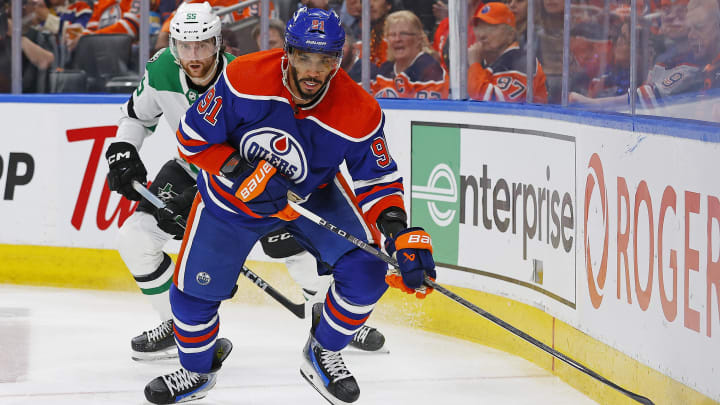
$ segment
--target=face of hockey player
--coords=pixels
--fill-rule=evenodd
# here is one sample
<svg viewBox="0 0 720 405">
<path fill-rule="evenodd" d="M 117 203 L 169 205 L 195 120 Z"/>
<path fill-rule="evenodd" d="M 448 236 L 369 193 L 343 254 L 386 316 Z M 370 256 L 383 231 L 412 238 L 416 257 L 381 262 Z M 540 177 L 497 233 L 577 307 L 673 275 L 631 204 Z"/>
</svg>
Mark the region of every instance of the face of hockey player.
<svg viewBox="0 0 720 405">
<path fill-rule="evenodd" d="M 216 52 L 215 41 L 213 37 L 202 41 L 186 41 L 176 40 L 175 44 L 182 66 L 191 78 L 204 78 L 214 66 L 215 62 Z"/>
<path fill-rule="evenodd" d="M 320 53 L 313 53 L 300 51 L 296 49 L 291 52 L 289 57 L 290 85 L 293 91 L 306 100 L 310 100 L 317 95 L 320 90 L 328 80 L 332 72 L 336 69 L 338 62 L 338 58 L 334 56 Z"/>
<path fill-rule="evenodd" d="M 409 21 L 399 19 L 392 22 L 388 27 L 388 31 L 385 33 L 388 44 L 396 61 L 403 63 L 412 61 L 422 49 L 421 38 L 420 34 L 416 30 Z"/>
</svg>

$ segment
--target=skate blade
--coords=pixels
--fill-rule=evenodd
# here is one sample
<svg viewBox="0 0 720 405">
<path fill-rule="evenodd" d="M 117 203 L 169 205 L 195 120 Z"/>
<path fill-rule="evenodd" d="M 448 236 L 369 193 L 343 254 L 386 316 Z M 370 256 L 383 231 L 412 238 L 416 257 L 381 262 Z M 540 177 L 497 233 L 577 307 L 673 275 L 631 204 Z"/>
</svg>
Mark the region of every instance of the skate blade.
<svg viewBox="0 0 720 405">
<path fill-rule="evenodd" d="M 350 405 L 353 403 L 346 402 L 339 399 L 330 394 L 324 386 L 320 377 L 311 365 L 304 365 L 300 367 L 300 372 L 303 378 L 324 398 L 332 405 Z M 317 382 L 321 385 L 316 385 L 315 382 Z"/>
<path fill-rule="evenodd" d="M 364 350 L 349 344 L 343 350 L 343 354 L 357 355 L 360 354 L 372 355 L 375 354 L 390 354 L 390 351 L 387 345 L 383 345 L 382 347 L 377 350 L 373 351 Z"/>
<path fill-rule="evenodd" d="M 178 355 L 177 348 L 174 346 L 171 350 L 167 350 L 155 352 L 141 352 L 133 351 L 131 357 L 133 360 L 141 362 L 148 362 L 162 360 L 171 359 L 175 359 L 179 357 Z"/>
<path fill-rule="evenodd" d="M 208 395 L 208 391 L 213 388 L 216 384 L 216 378 L 213 378 L 208 382 L 206 386 L 201 389 L 200 391 L 187 396 L 175 401 L 175 403 L 180 403 L 192 401 L 204 398 Z"/>
</svg>

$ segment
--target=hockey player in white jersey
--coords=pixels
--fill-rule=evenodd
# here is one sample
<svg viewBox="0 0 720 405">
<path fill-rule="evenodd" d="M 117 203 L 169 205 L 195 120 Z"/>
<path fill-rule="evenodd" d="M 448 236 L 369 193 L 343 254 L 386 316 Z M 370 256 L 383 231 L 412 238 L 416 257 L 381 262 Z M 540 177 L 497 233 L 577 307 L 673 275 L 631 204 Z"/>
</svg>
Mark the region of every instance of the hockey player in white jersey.
<svg viewBox="0 0 720 405">
<path fill-rule="evenodd" d="M 122 115 L 116 137 L 106 153 L 110 169 L 107 178 L 110 189 L 140 203 L 136 211 L 122 226 L 119 237 L 119 252 L 142 292 L 149 297 L 162 322 L 158 326 L 131 339 L 132 358 L 136 360 L 154 360 L 177 357 L 169 299 L 169 290 L 175 267 L 171 258 L 163 251 L 163 247 L 171 238 L 182 239 L 184 230 L 176 221 L 176 214 L 186 219 L 197 189 L 195 180 L 197 169 L 176 154 L 162 167 L 149 189 L 166 203 L 167 210 L 158 210 L 136 192 L 131 184 L 134 180 L 147 184 L 147 172 L 138 152 L 145 138 L 152 134 L 162 115 L 171 129 L 177 128 L 181 117 L 192 103 L 215 83 L 223 69 L 235 56 L 223 51 L 220 19 L 212 13 L 210 5 L 206 3 L 181 4 L 171 22 L 170 47 L 159 51 L 148 61 L 141 83 L 122 107 Z M 281 238 L 282 232 L 276 232 L 263 237 L 263 249 L 272 257 L 285 258 L 290 274 L 302 287 L 310 306 L 314 300 L 322 302 L 330 281 L 317 276 L 315 259 L 290 238 Z M 380 349 L 384 343 L 384 336 L 374 328 L 366 327 L 355 336 L 352 345 L 360 349 L 371 351 Z M 205 28 L 199 34 L 195 27 L 199 25 Z"/>
</svg>

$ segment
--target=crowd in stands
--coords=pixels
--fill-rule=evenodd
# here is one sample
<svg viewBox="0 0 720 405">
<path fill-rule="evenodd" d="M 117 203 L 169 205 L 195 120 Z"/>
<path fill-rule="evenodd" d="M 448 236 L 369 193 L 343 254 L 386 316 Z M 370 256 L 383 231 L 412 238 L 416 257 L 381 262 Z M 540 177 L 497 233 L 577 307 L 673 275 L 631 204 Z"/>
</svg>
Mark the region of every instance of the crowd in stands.
<svg viewBox="0 0 720 405">
<path fill-rule="evenodd" d="M 630 0 L 571 0 L 568 61 L 567 102 L 594 108 L 621 108 L 629 104 L 629 95 L 636 94 L 639 106 L 648 110 L 664 105 L 674 96 L 709 98 L 718 82 L 720 59 L 720 13 L 717 0 L 638 0 L 636 33 L 639 45 L 633 59 L 630 52 L 631 26 Z M 528 11 L 528 0 L 506 0 L 499 2 L 467 1 L 468 32 L 468 95 L 473 100 L 558 104 L 562 102 L 565 0 L 535 0 L 533 16 Z M 449 25 L 447 0 L 370 0 L 370 90 L 374 96 L 392 98 L 445 99 L 449 97 Z M 56 83 L 51 83 L 53 75 L 78 69 L 78 48 L 84 37 L 120 33 L 130 37 L 131 50 L 125 73 L 137 72 L 137 40 L 139 29 L 139 0 L 23 0 L 23 92 L 48 92 Z M 362 0 L 271 0 L 270 8 L 269 48 L 282 47 L 285 21 L 299 7 L 332 9 L 341 17 L 347 36 L 342 68 L 356 81 L 361 82 Z M 261 49 L 259 21 L 260 4 L 255 4 L 222 14 L 225 49 L 237 55 Z M 151 0 L 151 47 L 156 51 L 168 45 L 168 21 L 181 0 Z M 10 50 L 9 0 L 0 0 L 0 92 L 9 92 Z M 208 0 L 217 11 L 247 0 Z M 630 89 L 631 60 L 636 61 L 636 89 Z M 527 99 L 529 85 L 532 89 L 532 100 Z"/>
</svg>

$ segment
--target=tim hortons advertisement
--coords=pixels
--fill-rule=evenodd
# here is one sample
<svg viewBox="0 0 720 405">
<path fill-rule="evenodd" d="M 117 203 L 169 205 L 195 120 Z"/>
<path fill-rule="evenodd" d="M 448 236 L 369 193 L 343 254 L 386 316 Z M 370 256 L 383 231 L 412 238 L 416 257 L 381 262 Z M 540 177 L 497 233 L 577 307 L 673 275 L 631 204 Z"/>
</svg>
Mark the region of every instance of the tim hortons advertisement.
<svg viewBox="0 0 720 405">
<path fill-rule="evenodd" d="M 423 122 L 412 122 L 412 162 L 411 211 L 413 224 L 422 224 L 433 237 L 436 261 L 443 267 L 457 271 L 481 276 L 482 289 L 536 304 L 544 308 L 563 306 L 574 309 L 576 305 L 575 253 L 576 237 L 575 152 L 576 146 L 574 137 L 541 131 L 471 125 L 448 125 Z"/>
<path fill-rule="evenodd" d="M 0 211 L 0 221 L 3 225 L 0 234 L 0 243 L 34 245 L 101 248 L 114 248 L 116 231 L 135 209 L 137 203 L 120 198 L 118 194 L 108 190 L 106 183 L 107 165 L 104 154 L 107 146 L 115 135 L 120 112 L 120 104 L 63 104 L 7 103 L 3 105 L 3 113 L 13 117 L 36 117 L 23 120 L 7 120 L 0 152 L 0 189 L 3 195 Z M 169 159 L 175 148 L 173 133 L 165 126 L 159 125 L 157 132 L 147 139 L 140 153 L 151 177 Z"/>
<path fill-rule="evenodd" d="M 581 199 L 576 222 L 582 231 L 578 245 L 578 320 L 580 328 L 643 362 L 715 399 L 720 400 L 720 312 L 720 191 L 716 175 L 720 172 L 720 145 L 688 139 L 628 132 L 606 137 L 598 130 L 587 134 L 578 145 L 578 188 Z"/>
</svg>

